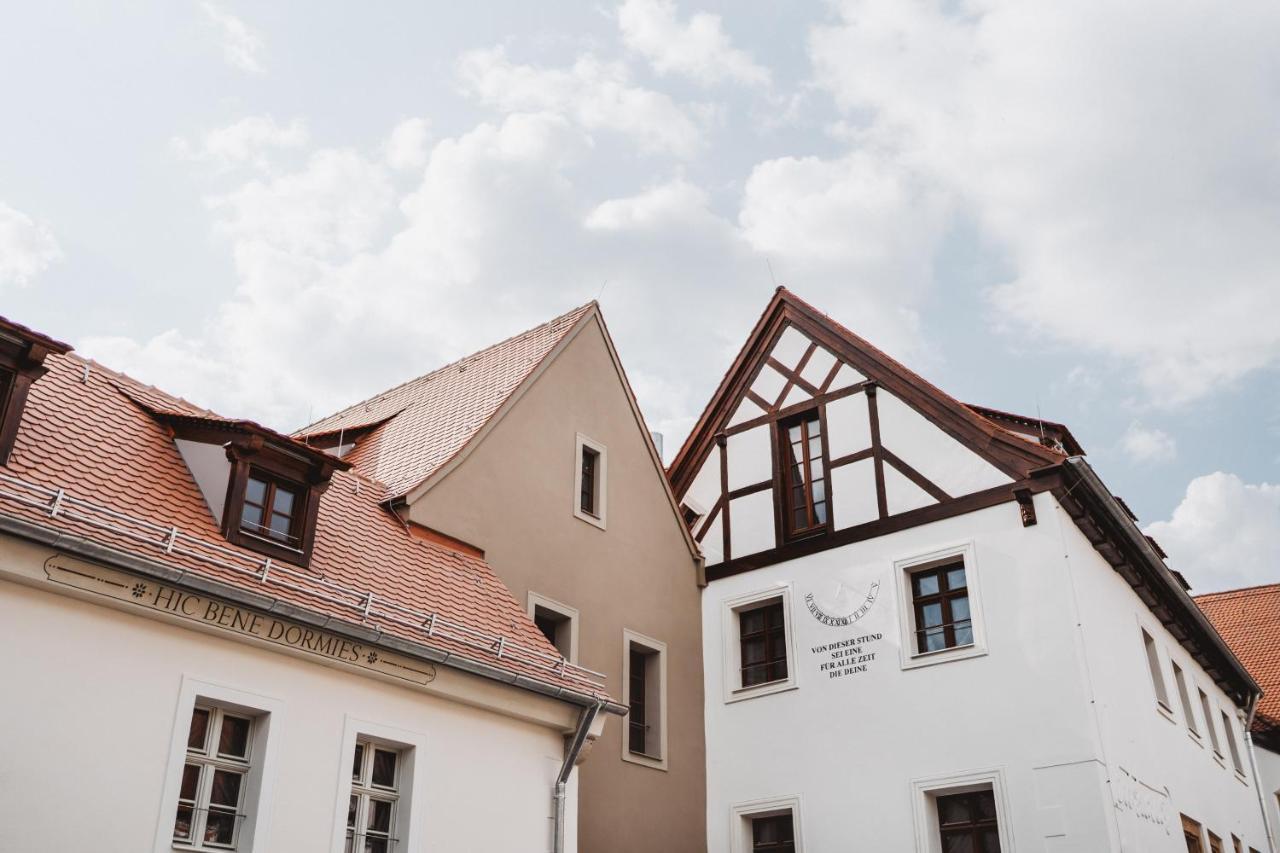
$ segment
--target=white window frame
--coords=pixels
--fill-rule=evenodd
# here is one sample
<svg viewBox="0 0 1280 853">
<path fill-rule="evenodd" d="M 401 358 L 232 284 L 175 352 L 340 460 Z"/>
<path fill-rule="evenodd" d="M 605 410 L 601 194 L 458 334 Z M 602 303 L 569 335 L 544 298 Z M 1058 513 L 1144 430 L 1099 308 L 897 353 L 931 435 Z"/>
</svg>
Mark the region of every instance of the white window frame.
<svg viewBox="0 0 1280 853">
<path fill-rule="evenodd" d="M 350 797 L 356 798 L 357 802 L 353 825 L 349 824 L 346 830 L 351 832 L 352 850 L 357 852 L 370 837 L 367 825 L 370 803 L 375 802 L 389 803 L 391 809 L 386 836 L 388 853 L 394 853 L 399 842 L 397 817 L 399 810 L 399 793 L 405 754 L 409 751 L 365 736 L 359 736 L 353 748 L 361 750 L 361 764 L 358 775 L 352 775 Z M 395 759 L 392 783 L 389 787 L 374 784 L 372 780 L 373 756 L 378 752 L 393 754 Z M 373 838 L 383 838 L 374 830 Z M 348 808 L 349 819 L 351 814 Z"/>
<path fill-rule="evenodd" d="M 776 816 L 789 811 L 792 815 L 795 851 L 800 853 L 804 850 L 801 814 L 800 799 L 798 795 L 791 795 L 745 802 L 732 805 L 730 809 L 730 853 L 751 853 L 753 842 L 751 822 L 753 819 Z"/>
<path fill-rule="evenodd" d="M 1015 849 L 1003 768 L 991 768 L 948 775 L 916 779 L 912 781 L 912 804 L 916 838 L 915 850 L 919 853 L 942 853 L 936 801 L 939 796 L 972 792 L 987 789 L 992 791 L 997 814 L 997 826 L 1001 850 L 1010 853 Z"/>
<path fill-rule="evenodd" d="M 193 798 L 185 804 L 191 810 L 189 839 L 174 838 L 174 847 L 196 850 L 236 850 L 242 821 L 247 818 L 245 806 L 248 799 L 249 778 L 255 757 L 254 742 L 257 715 L 246 713 L 219 704 L 198 700 L 193 709 L 192 720 L 197 713 L 203 711 L 207 715 L 203 744 L 193 749 L 188 743 L 183 760 L 183 776 L 188 766 L 199 767 L 196 788 Z M 205 842 L 201 837 L 213 812 L 226 813 L 226 804 L 213 805 L 211 797 L 214 777 L 219 772 L 228 772 L 240 777 L 237 800 L 233 805 L 231 839 L 228 843 Z M 220 735 L 228 717 L 247 721 L 248 727 L 245 756 L 225 755 L 218 750 Z M 184 802 L 180 790 L 178 808 L 182 809 Z"/>
<path fill-rule="evenodd" d="M 959 660 L 985 656 L 988 652 L 981 592 L 981 580 L 974 541 L 969 540 L 897 560 L 893 564 L 898 603 L 900 633 L 899 652 L 901 670 L 906 670 Z M 955 560 L 958 556 L 963 560 L 965 570 L 973 640 L 971 644 L 929 652 L 917 652 L 914 596 L 911 575 Z"/>
<path fill-rule="evenodd" d="M 795 652 L 791 585 L 780 583 L 763 589 L 755 590 L 722 601 L 722 622 L 721 635 L 724 700 L 726 704 L 791 690 L 798 689 L 798 662 Z M 772 599 L 781 599 L 784 619 L 784 630 L 787 654 L 787 678 L 744 688 L 741 683 L 741 655 L 739 614 Z"/>
<path fill-rule="evenodd" d="M 568 622 L 570 650 L 566 658 L 572 663 L 577 663 L 579 651 L 579 635 L 580 617 L 579 612 L 576 608 L 529 590 L 527 600 L 527 613 L 530 619 L 534 619 L 537 608 L 553 612 L 562 617 Z"/>
<path fill-rule="evenodd" d="M 1164 655 L 1161 650 L 1158 632 L 1144 624 L 1139 617 L 1140 639 L 1143 645 L 1143 655 L 1157 710 L 1163 716 L 1170 721 L 1176 723 L 1169 691 L 1169 680 Z"/>
<path fill-rule="evenodd" d="M 1173 671 L 1175 686 L 1181 706 L 1189 736 L 1194 742 L 1203 747 L 1203 740 L 1195 717 L 1194 704 L 1189 691 L 1187 673 L 1177 662 L 1171 658 L 1171 663 Z"/>
<path fill-rule="evenodd" d="M 1197 686 L 1197 692 L 1199 697 L 1201 709 L 1205 716 L 1205 725 L 1208 732 L 1214 758 L 1219 764 L 1225 767 L 1225 756 L 1221 739 L 1218 732 L 1217 722 L 1214 718 L 1214 712 L 1216 705 L 1205 690 Z"/>
<path fill-rule="evenodd" d="M 398 751 L 397 803 L 393 813 L 392 837 L 399 839 L 392 849 L 396 853 L 419 849 L 424 842 L 426 817 L 425 810 L 414 795 L 428 790 L 426 774 L 429 763 L 427 736 L 423 733 L 359 718 L 349 714 L 345 716 L 338 757 L 338 766 L 330 853 L 343 853 L 345 848 L 346 824 L 350 797 L 353 792 L 352 766 L 356 741 L 370 742 L 379 747 Z"/>
<path fill-rule="evenodd" d="M 284 720 L 284 703 L 279 699 L 184 675 L 179 689 L 171 737 L 168 766 L 162 788 L 160 811 L 153 850 L 157 853 L 168 853 L 175 850 L 234 850 L 238 853 L 269 850 L 270 815 L 277 775 L 279 732 Z M 197 705 L 204 707 L 212 706 L 252 720 L 249 769 L 244 782 L 240 810 L 246 815 L 238 826 L 234 848 L 220 847 L 203 847 L 174 840 L 173 835 L 184 766 L 187 762 L 187 743 L 193 712 Z"/>
<path fill-rule="evenodd" d="M 608 494 L 607 449 L 605 445 L 577 432 L 575 444 L 574 488 L 572 497 L 574 516 L 601 529 L 607 529 L 607 498 Z M 589 448 L 598 454 L 596 474 L 597 482 L 595 492 L 598 512 L 595 516 L 581 510 L 582 466 L 584 448 Z"/>
<path fill-rule="evenodd" d="M 633 645 L 641 647 L 645 652 L 656 657 L 657 670 L 646 684 L 646 716 L 651 717 L 656 709 L 658 755 L 632 753 L 629 748 L 629 727 L 625 719 L 622 727 L 623 739 L 621 754 L 624 761 L 664 771 L 668 770 L 668 709 L 667 644 L 624 627 L 623 634 L 622 704 L 630 708 L 630 652 Z M 657 708 L 652 710 L 651 690 L 652 686 L 657 686 L 658 698 Z"/>
</svg>

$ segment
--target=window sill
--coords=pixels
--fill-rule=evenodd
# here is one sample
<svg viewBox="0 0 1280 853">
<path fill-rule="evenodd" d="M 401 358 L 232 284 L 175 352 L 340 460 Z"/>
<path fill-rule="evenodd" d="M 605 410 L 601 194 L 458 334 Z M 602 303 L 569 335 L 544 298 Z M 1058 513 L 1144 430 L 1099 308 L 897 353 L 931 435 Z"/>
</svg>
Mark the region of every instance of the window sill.
<svg viewBox="0 0 1280 853">
<path fill-rule="evenodd" d="M 634 753 L 627 750 L 624 750 L 621 756 L 623 761 L 645 767 L 665 772 L 668 771 L 668 761 L 664 758 L 658 758 L 643 754 Z"/>
<path fill-rule="evenodd" d="M 793 677 L 786 680 L 756 685 L 750 687 L 734 689 L 725 700 L 726 704 L 798 689 L 798 686 Z"/>
<path fill-rule="evenodd" d="M 1177 721 L 1171 708 L 1165 705 L 1161 702 L 1157 701 L 1157 706 L 1156 706 L 1158 713 L 1172 723 L 1177 724 Z"/>
<path fill-rule="evenodd" d="M 905 670 L 919 668 L 941 663 L 984 656 L 988 653 L 986 647 L 976 644 L 970 644 L 931 652 L 919 653 L 905 657 L 901 664 L 901 669 Z"/>
<path fill-rule="evenodd" d="M 1247 787 L 1249 786 L 1248 777 L 1240 770 L 1235 770 L 1234 774 L 1236 778 L 1239 782 Z"/>
<path fill-rule="evenodd" d="M 1215 751 L 1213 757 L 1216 763 L 1223 768 L 1226 769 L 1225 759 L 1223 755 Z"/>
<path fill-rule="evenodd" d="M 1203 749 L 1204 745 L 1203 738 L 1197 733 L 1189 729 L 1188 730 L 1188 737 L 1199 747 Z"/>
<path fill-rule="evenodd" d="M 594 516 L 579 509 L 574 512 L 575 517 L 601 530 L 606 530 L 605 518 Z"/>
</svg>

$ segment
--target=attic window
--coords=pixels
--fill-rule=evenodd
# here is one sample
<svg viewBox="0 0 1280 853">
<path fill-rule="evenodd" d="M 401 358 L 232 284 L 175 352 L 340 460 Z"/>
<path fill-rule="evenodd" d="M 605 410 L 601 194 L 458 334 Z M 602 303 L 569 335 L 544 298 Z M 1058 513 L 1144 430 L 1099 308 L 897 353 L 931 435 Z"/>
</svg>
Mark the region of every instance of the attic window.
<svg viewBox="0 0 1280 853">
<path fill-rule="evenodd" d="M 573 510 L 576 517 L 602 529 L 606 527 L 607 491 L 607 451 L 605 446 L 579 433 L 576 438 L 576 454 L 574 504 Z"/>
<path fill-rule="evenodd" d="M 0 464 L 6 464 L 16 441 L 30 386 L 48 371 L 43 362 L 50 353 L 62 354 L 70 350 L 69 346 L 0 318 Z"/>
<path fill-rule="evenodd" d="M 245 489 L 240 526 L 243 531 L 297 548 L 301 538 L 297 535 L 299 518 L 297 511 L 302 503 L 299 499 L 300 486 L 268 477 L 256 468 L 251 468 Z"/>
<path fill-rule="evenodd" d="M 825 531 L 829 520 L 827 490 L 826 452 L 821 419 L 816 409 L 807 411 L 779 423 L 778 432 L 782 465 L 784 528 L 788 538 L 798 538 Z"/>
</svg>

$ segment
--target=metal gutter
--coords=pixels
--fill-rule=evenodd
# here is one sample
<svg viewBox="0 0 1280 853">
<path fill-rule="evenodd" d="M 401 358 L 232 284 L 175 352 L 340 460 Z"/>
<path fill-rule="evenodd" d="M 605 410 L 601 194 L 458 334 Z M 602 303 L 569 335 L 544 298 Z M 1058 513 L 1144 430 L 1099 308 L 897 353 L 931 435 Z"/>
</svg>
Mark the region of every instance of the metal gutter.
<svg viewBox="0 0 1280 853">
<path fill-rule="evenodd" d="M 509 671 L 462 656 L 314 612 L 279 599 L 220 582 L 112 547 L 87 538 L 0 513 L 0 531 L 94 561 L 103 563 L 189 590 L 218 596 L 237 604 L 321 628 L 345 638 L 382 646 L 416 658 L 585 708 L 599 707 L 611 714 L 625 715 L 628 709 L 611 701 Z"/>
<path fill-rule="evenodd" d="M 563 853 L 565 846 L 565 831 L 567 788 L 568 781 L 588 736 L 590 729 L 604 704 L 598 702 L 592 706 L 584 708 L 580 715 L 578 725 L 572 738 L 566 742 L 564 758 L 553 791 L 553 853 Z"/>
<path fill-rule="evenodd" d="M 1262 690 L 1186 591 L 1181 586 L 1133 520 L 1122 508 L 1089 464 L 1081 456 L 1067 458 L 1063 465 L 1077 477 L 1077 484 L 1084 487 L 1092 500 L 1103 512 L 1113 528 L 1122 534 L 1127 545 L 1141 556 L 1143 565 L 1136 566 L 1148 579 L 1161 586 L 1182 607 L 1183 615 L 1188 616 L 1202 638 L 1206 639 L 1220 658 L 1231 669 L 1231 673 L 1244 687 L 1245 705 L 1255 704 Z"/>
</svg>

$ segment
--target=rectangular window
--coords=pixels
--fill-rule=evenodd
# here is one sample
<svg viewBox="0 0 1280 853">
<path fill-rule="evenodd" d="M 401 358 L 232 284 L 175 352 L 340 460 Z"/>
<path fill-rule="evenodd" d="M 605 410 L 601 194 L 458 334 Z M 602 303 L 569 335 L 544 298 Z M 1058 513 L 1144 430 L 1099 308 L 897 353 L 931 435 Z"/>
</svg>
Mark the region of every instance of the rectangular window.
<svg viewBox="0 0 1280 853">
<path fill-rule="evenodd" d="M 240 524 L 241 529 L 254 535 L 274 540 L 292 548 L 299 548 L 302 542 L 298 532 L 300 514 L 299 487 L 266 476 L 256 469 L 251 469 L 246 484 Z"/>
<path fill-rule="evenodd" d="M 401 759 L 400 752 L 364 739 L 356 741 L 351 771 L 351 788 L 346 826 L 345 853 L 389 853 L 394 850 L 397 840 L 394 831 L 399 796 Z"/>
<path fill-rule="evenodd" d="M 1212 832 L 1208 831 L 1207 833 L 1210 853 L 1223 853 L 1222 840 Z"/>
<path fill-rule="evenodd" d="M 917 653 L 926 653 L 970 645 L 974 643 L 973 627 L 969 603 L 969 594 L 964 561 L 911 573 L 911 579 L 915 625 L 915 645 Z"/>
<path fill-rule="evenodd" d="M 1225 710 L 1220 712 L 1223 725 L 1223 731 L 1228 747 L 1232 761 L 1232 766 L 1237 773 L 1243 774 L 1244 770 L 1235 734 L 1235 731 L 1228 713 Z"/>
<path fill-rule="evenodd" d="M 1214 754 L 1221 759 L 1223 755 L 1221 744 L 1212 712 L 1209 698 L 1203 689 L 1198 689 L 1200 702 L 1206 727 L 1209 733 Z"/>
<path fill-rule="evenodd" d="M 193 710 L 188 732 L 173 837 L 174 843 L 197 849 L 236 850 L 241 822 L 246 815 L 245 799 L 251 767 L 254 719 L 210 705 L 197 705 Z"/>
<path fill-rule="evenodd" d="M 1184 815 L 1181 816 L 1185 843 L 1188 853 L 1204 853 L 1200 824 Z"/>
<path fill-rule="evenodd" d="M 989 789 L 970 792 L 938 796 L 936 800 L 937 816 L 942 851 L 972 851 L 976 853 L 1000 853 L 1000 843 L 997 813 L 993 791 Z"/>
<path fill-rule="evenodd" d="M 788 676 L 788 664 L 786 630 L 783 602 L 780 598 L 739 612 L 739 632 L 741 687 L 748 687 L 786 680 Z"/>
<path fill-rule="evenodd" d="M 794 853 L 795 849 L 794 825 L 792 813 L 788 811 L 781 814 L 752 818 L 751 825 L 752 853 Z"/>
<path fill-rule="evenodd" d="M 582 455 L 582 467 L 581 474 L 580 507 L 583 512 L 598 517 L 596 498 L 599 454 L 596 450 L 589 448 L 583 448 Z"/>
<path fill-rule="evenodd" d="M 784 527 L 788 538 L 809 535 L 826 529 L 829 518 L 824 438 L 819 413 L 815 409 L 779 423 L 779 430 L 784 502 Z"/>
<path fill-rule="evenodd" d="M 571 662 L 576 662 L 578 651 L 578 611 L 574 608 L 531 591 L 528 595 L 528 613 L 537 627 L 563 657 Z"/>
<path fill-rule="evenodd" d="M 1196 723 L 1192 703 L 1188 690 L 1184 672 L 1177 663 L 1173 662 L 1173 670 L 1177 689 L 1187 728 L 1194 735 L 1199 736 L 1199 731 Z"/>
<path fill-rule="evenodd" d="M 660 769 L 666 768 L 666 644 L 624 628 L 624 702 L 629 710 L 627 718 L 625 760 Z"/>
<path fill-rule="evenodd" d="M 576 437 L 574 511 L 575 516 L 603 529 L 606 523 L 607 491 L 607 452 L 604 446 L 578 433 Z"/>
<path fill-rule="evenodd" d="M 1153 638 L 1143 628 L 1142 636 L 1150 675 L 1159 705 L 1167 710 L 1171 710 L 1167 690 L 1160 663 L 1157 646 Z"/>
<path fill-rule="evenodd" d="M 1233 834 L 1231 837 L 1232 838 L 1234 853 L 1245 853 L 1241 839 Z"/>
</svg>

